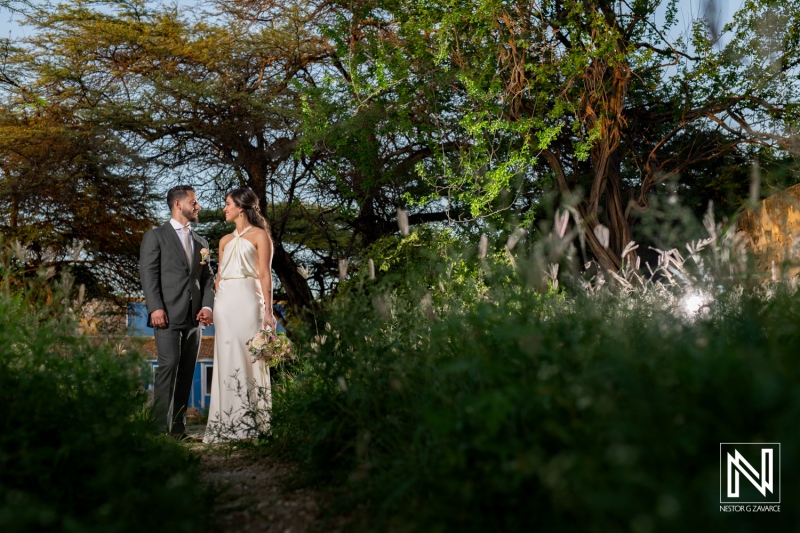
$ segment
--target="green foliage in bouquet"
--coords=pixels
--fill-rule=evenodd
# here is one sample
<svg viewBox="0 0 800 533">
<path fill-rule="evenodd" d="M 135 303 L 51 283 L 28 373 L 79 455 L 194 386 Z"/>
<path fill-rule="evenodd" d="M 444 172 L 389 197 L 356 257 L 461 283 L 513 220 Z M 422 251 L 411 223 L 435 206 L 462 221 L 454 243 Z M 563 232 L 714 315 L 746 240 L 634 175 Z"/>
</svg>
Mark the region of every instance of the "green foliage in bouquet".
<svg viewBox="0 0 800 533">
<path fill-rule="evenodd" d="M 142 382 L 142 360 L 135 353 L 124 353 L 109 344 L 94 342 L 77 334 L 68 279 L 61 282 L 47 281 L 45 273 L 33 278 L 21 278 L 9 267 L 14 258 L 4 255 L 2 262 L 2 287 L 0 291 L 0 531 L 7 533 L 29 531 L 114 532 L 137 531 L 193 531 L 209 522 L 209 494 L 198 481 L 197 460 L 173 440 L 158 435 L 146 413 Z"/>
<path fill-rule="evenodd" d="M 305 342 L 299 341 L 294 378 L 275 390 L 272 424 L 275 447 L 300 461 L 310 480 L 346 487 L 341 503 L 362 510 L 358 524 L 365 529 L 440 531 L 572 531 L 579 532 L 792 529 L 800 518 L 795 507 L 783 506 L 779 514 L 726 514 L 719 511 L 719 442 L 782 442 L 783 501 L 800 498 L 796 484 L 787 481 L 800 474 L 797 383 L 800 376 L 800 304 L 790 283 L 746 290 L 728 283 L 697 309 L 686 310 L 678 294 L 605 288 L 587 291 L 537 290 L 527 282 L 530 268 L 518 257 L 516 267 L 503 260 L 461 258 L 475 273 L 473 288 L 457 278 L 459 250 L 439 255 L 433 249 L 430 263 L 417 262 L 418 278 L 409 267 L 400 279 L 356 277 L 329 307 L 329 328 L 305 332 Z M 436 260 L 441 264 L 437 279 L 431 277 Z"/>
</svg>

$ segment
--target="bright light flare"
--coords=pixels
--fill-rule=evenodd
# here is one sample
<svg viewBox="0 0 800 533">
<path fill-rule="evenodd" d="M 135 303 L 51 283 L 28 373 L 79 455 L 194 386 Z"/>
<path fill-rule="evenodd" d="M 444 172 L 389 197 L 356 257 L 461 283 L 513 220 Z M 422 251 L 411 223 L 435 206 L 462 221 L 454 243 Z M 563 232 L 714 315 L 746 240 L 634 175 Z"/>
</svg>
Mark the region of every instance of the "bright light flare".
<svg viewBox="0 0 800 533">
<path fill-rule="evenodd" d="M 708 306 L 712 300 L 711 296 L 699 290 L 697 291 L 687 293 L 680 301 L 681 308 L 685 315 L 694 318 L 700 314 L 704 314 L 709 311 Z"/>
</svg>

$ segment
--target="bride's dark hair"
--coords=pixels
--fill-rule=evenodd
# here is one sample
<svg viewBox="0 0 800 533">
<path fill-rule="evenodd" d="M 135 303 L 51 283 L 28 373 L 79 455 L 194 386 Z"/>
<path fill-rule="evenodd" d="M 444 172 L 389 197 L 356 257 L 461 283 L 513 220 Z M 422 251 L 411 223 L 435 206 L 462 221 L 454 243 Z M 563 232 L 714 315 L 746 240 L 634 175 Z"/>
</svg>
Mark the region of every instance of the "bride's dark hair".
<svg viewBox="0 0 800 533">
<path fill-rule="evenodd" d="M 232 191 L 227 195 L 238 208 L 242 209 L 250 225 L 264 229 L 271 238 L 270 228 L 268 223 L 261 213 L 259 207 L 259 200 L 256 194 L 250 188 L 239 188 Z"/>
</svg>

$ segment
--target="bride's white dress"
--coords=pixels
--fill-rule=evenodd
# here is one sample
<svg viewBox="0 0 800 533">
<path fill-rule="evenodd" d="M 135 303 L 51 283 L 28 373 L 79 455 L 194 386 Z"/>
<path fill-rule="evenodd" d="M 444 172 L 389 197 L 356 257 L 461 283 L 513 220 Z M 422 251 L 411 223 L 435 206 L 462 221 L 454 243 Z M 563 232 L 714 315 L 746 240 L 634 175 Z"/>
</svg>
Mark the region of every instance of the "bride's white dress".
<svg viewBox="0 0 800 533">
<path fill-rule="evenodd" d="M 248 227 L 240 233 L 234 231 L 234 238 L 225 246 L 219 268 L 220 281 L 214 302 L 213 315 L 215 330 L 214 361 L 208 424 L 203 442 L 251 438 L 267 430 L 271 396 L 269 367 L 261 361 L 253 362 L 246 343 L 262 328 L 265 311 L 265 303 L 259 278 L 257 251 L 255 246 L 242 237 L 253 227 Z"/>
</svg>

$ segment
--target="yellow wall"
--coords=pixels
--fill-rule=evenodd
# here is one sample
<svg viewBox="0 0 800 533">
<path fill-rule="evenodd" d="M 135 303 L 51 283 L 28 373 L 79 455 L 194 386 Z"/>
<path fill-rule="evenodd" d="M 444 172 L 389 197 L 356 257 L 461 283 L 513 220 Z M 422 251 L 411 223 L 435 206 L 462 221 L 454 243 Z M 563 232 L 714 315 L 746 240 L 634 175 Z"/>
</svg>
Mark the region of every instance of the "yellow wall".
<svg viewBox="0 0 800 533">
<path fill-rule="evenodd" d="M 787 274 L 794 275 L 800 271 L 800 195 L 800 185 L 796 185 L 764 199 L 757 210 L 744 212 L 739 219 L 738 228 L 748 236 L 748 248 L 755 254 L 757 267 L 760 271 L 771 272 L 774 263 L 778 275 L 785 270 Z"/>
</svg>

